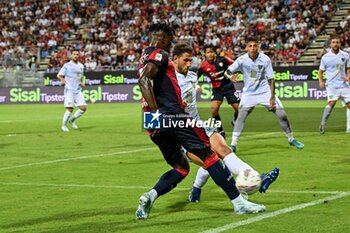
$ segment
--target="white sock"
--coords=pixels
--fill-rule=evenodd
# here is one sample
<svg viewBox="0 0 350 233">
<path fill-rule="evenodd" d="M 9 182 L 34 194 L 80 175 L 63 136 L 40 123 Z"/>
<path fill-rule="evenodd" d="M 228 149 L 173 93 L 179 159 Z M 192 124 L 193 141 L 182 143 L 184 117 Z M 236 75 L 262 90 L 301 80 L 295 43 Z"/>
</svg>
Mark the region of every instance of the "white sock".
<svg viewBox="0 0 350 233">
<path fill-rule="evenodd" d="M 86 112 L 80 109 L 78 109 L 75 113 L 73 117 L 72 116 L 71 121 L 73 121 L 73 122 L 80 117 Z"/>
<path fill-rule="evenodd" d="M 290 133 L 286 133 L 286 136 L 288 140 L 288 142 L 292 142 L 294 139 L 293 134 L 291 131 Z"/>
<path fill-rule="evenodd" d="M 333 109 L 332 107 L 327 104 L 324 110 L 321 122 L 322 125 L 325 125 Z"/>
<path fill-rule="evenodd" d="M 348 107 L 347 110 L 347 130 L 350 130 L 350 110 Z"/>
<path fill-rule="evenodd" d="M 224 162 L 226 166 L 229 170 L 229 171 L 235 175 L 236 175 L 240 174 L 238 173 L 245 170 L 248 169 L 254 170 L 253 168 L 236 156 L 236 154 L 232 152 L 223 159 Z"/>
<path fill-rule="evenodd" d="M 154 203 L 155 199 L 157 199 L 158 195 L 157 191 L 154 189 L 153 189 L 148 192 L 150 195 L 152 203 L 153 201 Z"/>
<path fill-rule="evenodd" d="M 194 187 L 199 188 L 201 189 L 205 184 L 210 176 L 209 172 L 203 168 L 201 167 L 200 167 L 197 172 L 197 174 L 193 185 Z"/>
<path fill-rule="evenodd" d="M 231 201 L 234 207 L 237 208 L 239 206 L 243 205 L 245 201 L 246 200 L 242 197 L 241 193 L 239 196 L 232 200 Z"/>
<path fill-rule="evenodd" d="M 232 135 L 232 140 L 230 145 L 236 146 L 237 145 L 240 134 L 241 133 L 233 132 Z"/>
<path fill-rule="evenodd" d="M 63 116 L 62 125 L 63 126 L 65 126 L 66 125 L 71 114 L 71 112 L 67 110 L 66 110 Z"/>
</svg>

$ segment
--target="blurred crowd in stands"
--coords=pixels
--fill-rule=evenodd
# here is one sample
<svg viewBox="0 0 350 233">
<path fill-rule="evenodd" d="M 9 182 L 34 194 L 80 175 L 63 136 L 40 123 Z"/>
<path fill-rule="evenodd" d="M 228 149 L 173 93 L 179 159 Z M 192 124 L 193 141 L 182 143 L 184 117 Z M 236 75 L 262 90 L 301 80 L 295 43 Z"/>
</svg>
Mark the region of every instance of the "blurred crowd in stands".
<svg viewBox="0 0 350 233">
<path fill-rule="evenodd" d="M 251 1 L 247 0 L 235 1 L 203 0 L 145 0 L 141 1 L 133 0 L 114 1 L 104 0 L 45 0 L 39 1 L 9 0 L 0 2 L 0 62 L 4 69 L 17 65 L 30 69 L 37 70 L 40 61 L 47 61 L 46 72 L 57 72 L 62 65 L 68 60 L 72 49 L 77 49 L 81 51 L 81 60 L 85 65 L 86 69 L 95 71 L 125 69 L 137 69 L 141 50 L 149 45 L 149 38 L 146 28 L 152 23 L 167 20 L 171 23 L 178 26 L 178 41 L 187 41 L 193 45 L 197 64 L 204 58 L 202 49 L 205 44 L 216 45 L 218 54 L 227 56 L 234 59 L 245 51 L 245 37 L 253 35 L 261 40 L 261 48 L 273 61 L 277 65 L 290 65 L 296 62 L 304 51 L 318 35 L 323 34 L 327 22 L 337 9 L 342 0 L 269 0 Z M 350 40 L 349 30 L 350 22 L 350 16 L 344 18 L 336 29 L 336 33 L 341 35 L 343 48 L 349 48 Z"/>
</svg>

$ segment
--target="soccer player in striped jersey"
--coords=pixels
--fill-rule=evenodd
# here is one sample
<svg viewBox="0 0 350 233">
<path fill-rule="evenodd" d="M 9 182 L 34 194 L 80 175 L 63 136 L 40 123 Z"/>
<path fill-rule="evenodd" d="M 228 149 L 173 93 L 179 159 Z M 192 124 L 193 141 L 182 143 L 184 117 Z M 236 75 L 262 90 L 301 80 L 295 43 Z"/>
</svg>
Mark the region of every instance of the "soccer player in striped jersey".
<svg viewBox="0 0 350 233">
<path fill-rule="evenodd" d="M 203 128 L 192 126 L 187 127 L 164 127 L 157 129 L 147 130 L 152 141 L 158 146 L 162 153 L 165 160 L 172 168 L 161 176 L 159 180 L 151 190 L 141 195 L 139 199 L 139 204 L 135 214 L 137 219 L 147 219 L 154 203 L 158 197 L 167 193 L 177 186 L 189 173 L 189 164 L 186 158 L 181 154 L 181 146 L 198 157 L 205 165 L 208 172 L 216 184 L 222 188 L 229 198 L 234 207 L 235 211 L 240 214 L 261 212 L 265 210 L 265 206 L 249 202 L 244 199 L 235 186 L 235 180 L 227 169 L 223 167 L 216 153 L 211 150 L 209 140 Z M 140 59 L 139 80 L 139 84 L 143 99 L 142 101 L 143 111 L 147 113 L 154 112 L 154 114 L 174 115 L 174 120 L 191 119 L 189 115 L 185 112 L 181 96 L 181 92 L 176 77 L 174 65 L 169 58 L 169 54 L 175 33 L 173 28 L 169 25 L 165 23 L 158 23 L 150 26 L 149 31 L 151 38 L 150 47 L 144 49 Z"/>
<path fill-rule="evenodd" d="M 212 113 L 212 117 L 217 121 L 221 121 L 221 118 L 219 114 L 219 110 L 224 98 L 225 97 L 229 105 L 231 105 L 235 112 L 234 115 L 233 122 L 235 121 L 238 114 L 238 108 L 240 99 L 236 92 L 234 84 L 229 80 L 225 78 L 224 73 L 230 64 L 231 65 L 234 61 L 227 57 L 217 56 L 213 45 L 205 45 L 204 49 L 205 55 L 206 60 L 202 63 L 197 73 L 199 78 L 204 75 L 210 78 L 212 85 L 211 109 Z M 225 132 L 222 126 L 218 128 L 219 133 L 225 138 L 226 137 Z"/>
<path fill-rule="evenodd" d="M 330 51 L 322 56 L 318 75 L 319 85 L 322 89 L 326 87 L 327 93 L 327 99 L 328 103 L 325 108 L 323 114 L 321 122 L 319 129 L 321 134 L 325 134 L 325 126 L 328 119 L 336 103 L 339 99 L 342 100 L 342 104 L 347 107 L 346 117 L 347 119 L 346 133 L 350 133 L 350 62 L 349 53 L 340 50 L 340 40 L 338 36 L 332 36 L 330 40 Z M 324 82 L 323 77 L 324 71 L 326 74 L 326 83 Z"/>
</svg>

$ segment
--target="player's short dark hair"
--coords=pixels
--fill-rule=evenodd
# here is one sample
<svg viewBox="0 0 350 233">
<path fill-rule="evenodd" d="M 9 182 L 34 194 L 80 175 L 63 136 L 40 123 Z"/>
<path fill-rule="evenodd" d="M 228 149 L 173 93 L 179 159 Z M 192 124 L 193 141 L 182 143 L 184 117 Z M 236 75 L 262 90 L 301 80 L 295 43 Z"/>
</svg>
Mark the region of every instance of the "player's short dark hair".
<svg viewBox="0 0 350 233">
<path fill-rule="evenodd" d="M 170 24 L 166 23 L 155 23 L 150 26 L 148 31 L 150 32 L 148 33 L 163 32 L 167 34 L 167 35 L 171 36 L 175 35 L 175 30 Z"/>
<path fill-rule="evenodd" d="M 215 53 L 215 46 L 211 44 L 208 44 L 204 45 L 204 51 L 205 53 L 207 49 L 210 49 L 214 51 Z"/>
<path fill-rule="evenodd" d="M 257 37 L 254 37 L 250 36 L 246 38 L 246 43 L 248 44 L 250 42 L 254 42 L 258 43 L 259 41 Z"/>
<path fill-rule="evenodd" d="M 178 43 L 180 44 L 176 44 L 173 49 L 173 56 L 180 56 L 184 53 L 194 54 L 193 53 L 193 48 L 189 45 L 185 43 Z"/>
<path fill-rule="evenodd" d="M 335 34 L 333 34 L 330 36 L 330 40 L 328 41 L 332 41 L 333 39 L 340 40 L 340 39 L 339 35 Z"/>
</svg>

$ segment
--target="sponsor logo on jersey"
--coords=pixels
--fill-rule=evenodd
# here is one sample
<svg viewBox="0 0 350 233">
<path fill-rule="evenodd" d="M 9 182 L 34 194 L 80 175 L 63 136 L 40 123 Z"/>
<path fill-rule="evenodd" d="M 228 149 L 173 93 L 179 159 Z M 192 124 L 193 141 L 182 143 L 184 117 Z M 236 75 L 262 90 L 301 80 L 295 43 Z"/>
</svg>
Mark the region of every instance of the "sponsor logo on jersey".
<svg viewBox="0 0 350 233">
<path fill-rule="evenodd" d="M 162 54 L 158 53 L 157 55 L 156 53 L 155 59 L 159 61 L 163 60 L 162 59 Z"/>
</svg>

